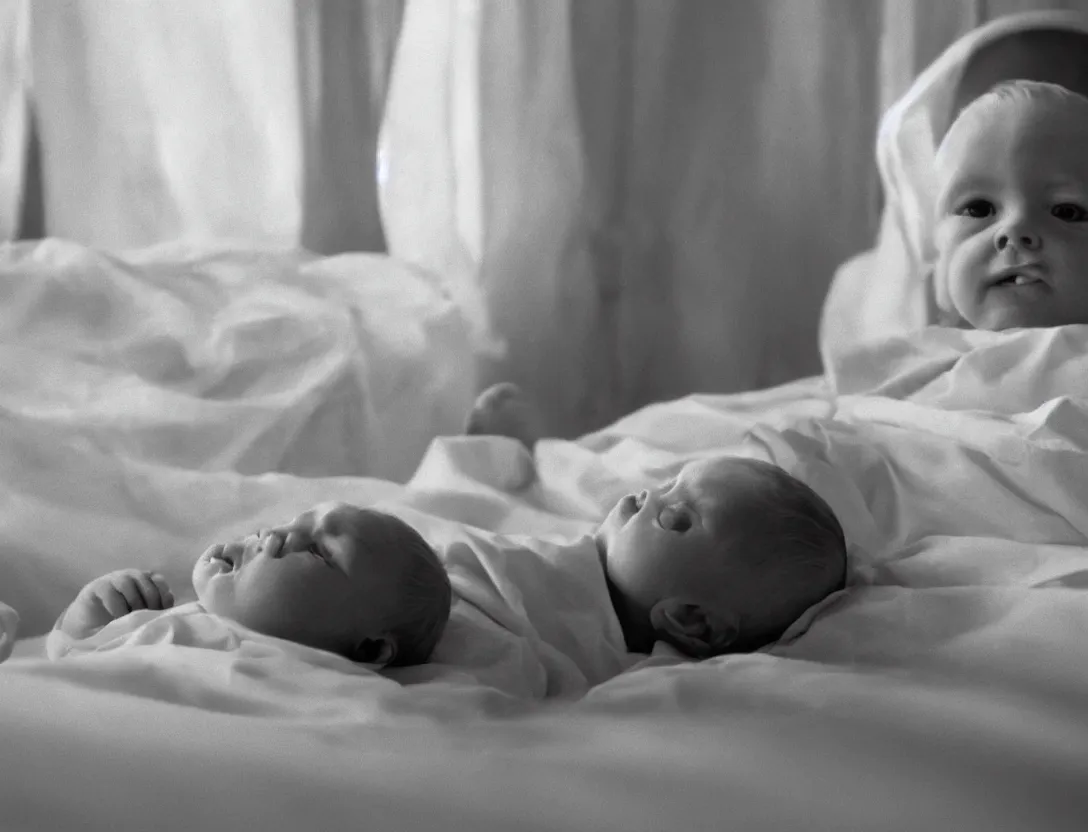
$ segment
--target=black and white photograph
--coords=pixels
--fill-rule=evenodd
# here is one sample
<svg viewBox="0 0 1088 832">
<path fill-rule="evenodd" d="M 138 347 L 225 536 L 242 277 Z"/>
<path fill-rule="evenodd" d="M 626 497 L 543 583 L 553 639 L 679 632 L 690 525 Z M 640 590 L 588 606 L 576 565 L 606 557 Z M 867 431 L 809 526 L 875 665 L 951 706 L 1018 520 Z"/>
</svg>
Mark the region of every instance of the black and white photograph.
<svg viewBox="0 0 1088 832">
<path fill-rule="evenodd" d="M 0 0 L 0 832 L 1085 832 L 1088 828 L 1088 0 Z"/>
</svg>

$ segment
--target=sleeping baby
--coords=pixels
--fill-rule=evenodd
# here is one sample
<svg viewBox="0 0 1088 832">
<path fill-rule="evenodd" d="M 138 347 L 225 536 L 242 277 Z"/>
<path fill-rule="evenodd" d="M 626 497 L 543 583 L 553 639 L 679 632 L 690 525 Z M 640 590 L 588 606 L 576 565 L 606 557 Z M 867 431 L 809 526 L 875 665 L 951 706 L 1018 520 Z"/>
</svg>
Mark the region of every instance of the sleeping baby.
<svg viewBox="0 0 1088 832">
<path fill-rule="evenodd" d="M 726 456 L 689 462 L 669 481 L 619 500 L 593 535 L 593 550 L 628 651 L 649 654 L 657 641 L 663 641 L 686 656 L 701 659 L 725 653 L 754 651 L 778 640 L 805 611 L 846 584 L 846 545 L 841 525 L 827 503 L 809 487 L 773 464 L 751 459 Z M 531 451 L 536 438 L 532 412 L 517 386 L 501 383 L 482 393 L 468 422 L 465 433 L 513 437 Z"/>
<path fill-rule="evenodd" d="M 418 532 L 392 515 L 342 504 L 319 505 L 285 526 L 206 550 L 192 572 L 198 602 L 173 609 L 173 595 L 159 576 L 135 570 L 113 572 L 86 585 L 50 634 L 49 655 L 56 657 L 82 639 L 114 641 L 156 616 L 180 615 L 185 607 L 236 622 L 254 631 L 379 666 L 418 665 L 428 661 L 446 627 L 451 608 L 451 578 L 460 598 L 501 629 L 534 645 L 548 676 L 540 695 L 576 694 L 632 666 L 631 653 L 650 653 L 659 640 L 692 659 L 756 650 L 779 639 L 803 612 L 845 585 L 845 536 L 832 510 L 814 491 L 776 466 L 750 459 L 725 457 L 688 463 L 669 483 L 620 499 L 593 535 L 571 545 L 534 541 L 529 552 L 512 539 L 463 532 L 475 544 L 447 547 L 444 566 Z M 530 449 L 535 439 L 523 397 L 510 385 L 498 385 L 479 397 L 466 432 L 514 437 Z M 492 647 L 459 643 L 455 632 L 435 653 L 434 660 L 449 667 L 468 656 L 486 656 Z M 425 668 L 403 680 L 429 678 Z"/>
<path fill-rule="evenodd" d="M 174 608 L 173 593 L 160 576 L 139 570 L 114 571 L 87 584 L 60 618 L 48 639 L 47 650 L 53 659 L 70 651 L 74 644 L 101 634 L 109 642 L 153 619 L 146 611 L 165 611 L 165 616 L 211 613 L 262 634 L 336 654 L 355 662 L 378 667 L 426 663 L 444 630 L 450 613 L 451 589 L 446 571 L 433 550 L 411 526 L 388 514 L 340 503 L 330 503 L 311 508 L 288 524 L 224 544 L 213 545 L 198 558 L 191 575 L 198 602 Z"/>
<path fill-rule="evenodd" d="M 967 106 L 955 120 L 938 149 L 936 161 L 938 192 L 935 237 L 937 250 L 936 277 L 959 316 L 976 329 L 995 330 L 1088 323 L 1088 152 L 1088 98 L 1054 84 L 1026 81 L 1003 82 Z"/>
</svg>

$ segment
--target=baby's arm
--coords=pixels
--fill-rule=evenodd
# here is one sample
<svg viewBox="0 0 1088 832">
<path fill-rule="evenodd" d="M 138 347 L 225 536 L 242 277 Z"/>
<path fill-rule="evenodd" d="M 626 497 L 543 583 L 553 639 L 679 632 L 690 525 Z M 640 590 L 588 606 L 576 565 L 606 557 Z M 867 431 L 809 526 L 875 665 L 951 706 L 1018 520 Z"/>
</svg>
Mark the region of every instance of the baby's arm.
<svg viewBox="0 0 1088 832">
<path fill-rule="evenodd" d="M 62 616 L 55 628 L 74 639 L 83 639 L 93 635 L 114 620 L 134 611 L 143 609 L 162 610 L 173 606 L 174 598 L 164 579 L 160 575 L 136 569 L 125 569 L 109 573 L 92 581 L 82 588 L 75 599 Z"/>
</svg>

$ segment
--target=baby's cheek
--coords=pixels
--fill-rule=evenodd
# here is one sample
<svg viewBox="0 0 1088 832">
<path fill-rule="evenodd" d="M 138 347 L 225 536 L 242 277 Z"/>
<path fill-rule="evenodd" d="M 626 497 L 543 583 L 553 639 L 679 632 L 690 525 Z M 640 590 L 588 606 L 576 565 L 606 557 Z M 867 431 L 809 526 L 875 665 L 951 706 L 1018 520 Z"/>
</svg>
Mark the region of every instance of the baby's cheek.
<svg viewBox="0 0 1088 832">
<path fill-rule="evenodd" d="M 973 289 L 977 280 L 985 270 L 984 265 L 987 244 L 979 234 L 957 238 L 949 238 L 937 262 L 938 276 L 946 281 L 952 291 L 969 289 Z"/>
<path fill-rule="evenodd" d="M 230 587 L 223 581 L 210 580 L 206 581 L 194 581 L 194 587 L 198 601 L 208 613 L 230 617 L 231 595 L 229 591 Z"/>
<path fill-rule="evenodd" d="M 949 218 L 941 218 L 935 223 L 933 237 L 934 245 L 938 252 L 946 251 L 950 237 Z"/>
</svg>

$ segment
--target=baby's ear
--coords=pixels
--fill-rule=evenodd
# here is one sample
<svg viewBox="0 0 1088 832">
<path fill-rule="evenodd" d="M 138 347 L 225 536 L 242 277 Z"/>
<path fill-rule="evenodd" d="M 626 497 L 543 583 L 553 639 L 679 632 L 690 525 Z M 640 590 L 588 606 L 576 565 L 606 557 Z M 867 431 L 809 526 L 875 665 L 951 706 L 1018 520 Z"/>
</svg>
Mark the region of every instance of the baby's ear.
<svg viewBox="0 0 1088 832">
<path fill-rule="evenodd" d="M 738 639 L 740 632 L 739 623 L 734 615 L 720 610 L 713 610 L 680 598 L 672 597 L 657 602 L 650 610 L 650 622 L 657 638 L 666 641 L 690 657 L 701 659 L 721 654 Z"/>
<path fill-rule="evenodd" d="M 361 640 L 354 650 L 351 657 L 356 663 L 372 664 L 384 667 L 394 661 L 397 653 L 396 643 L 392 636 L 387 634 L 374 638 L 365 638 Z"/>
</svg>

